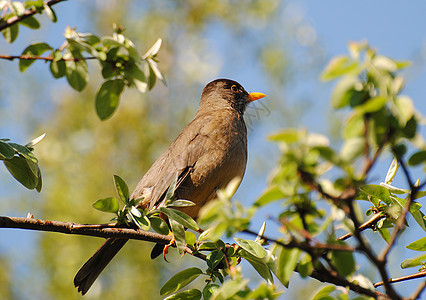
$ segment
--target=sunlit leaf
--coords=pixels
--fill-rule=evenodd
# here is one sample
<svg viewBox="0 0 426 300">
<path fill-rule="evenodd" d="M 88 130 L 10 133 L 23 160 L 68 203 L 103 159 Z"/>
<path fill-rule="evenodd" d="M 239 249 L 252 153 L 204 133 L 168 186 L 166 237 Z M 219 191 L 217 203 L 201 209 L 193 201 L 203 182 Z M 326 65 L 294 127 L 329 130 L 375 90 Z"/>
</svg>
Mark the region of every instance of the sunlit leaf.
<svg viewBox="0 0 426 300">
<path fill-rule="evenodd" d="M 242 248 L 254 256 L 258 258 L 264 258 L 266 255 L 266 250 L 258 243 L 254 241 L 250 240 L 245 240 L 240 238 L 234 237 L 234 239 L 241 248 Z"/>
<path fill-rule="evenodd" d="M 411 98 L 410 98 L 406 96 L 400 96 L 395 99 L 395 106 L 397 110 L 397 114 L 395 115 L 399 122 L 402 127 L 405 127 L 407 123 L 413 116 L 415 111 L 414 104 Z"/>
<path fill-rule="evenodd" d="M 195 267 L 191 267 L 176 274 L 172 277 L 164 284 L 160 290 L 160 294 L 163 295 L 168 295 L 175 292 L 184 287 L 190 283 L 203 273 L 201 269 Z"/>
<path fill-rule="evenodd" d="M 21 24 L 29 28 L 34 29 L 38 29 L 40 28 L 40 24 L 37 19 L 36 19 L 32 16 L 29 17 L 21 20 L 20 23 Z"/>
<path fill-rule="evenodd" d="M 330 285 L 320 289 L 314 296 L 312 299 L 313 300 L 325 300 L 328 295 L 329 297 L 331 293 L 336 290 L 336 286 Z M 331 298 L 329 299 L 333 299 L 335 298 Z"/>
<path fill-rule="evenodd" d="M 173 219 L 169 218 L 169 222 L 172 230 L 175 241 L 176 247 L 180 255 L 183 256 L 184 252 L 184 248 L 186 244 L 185 235 L 185 231 L 184 226 Z"/>
<path fill-rule="evenodd" d="M 10 159 L 14 156 L 15 152 L 15 150 L 7 143 L 1 140 L 0 141 L 0 159 Z"/>
<path fill-rule="evenodd" d="M 92 207 L 98 210 L 105 212 L 115 213 L 119 210 L 119 206 L 118 201 L 116 198 L 112 197 L 106 197 L 108 198 L 103 198 L 98 200 L 92 204 Z"/>
<path fill-rule="evenodd" d="M 165 298 L 164 300 L 197 300 L 201 299 L 202 295 L 202 293 L 200 290 L 196 289 L 191 289 L 189 290 L 183 291 L 170 296 Z"/>
<path fill-rule="evenodd" d="M 401 263 L 401 268 L 406 269 L 404 268 L 408 268 L 420 266 L 426 264 L 426 254 L 422 254 L 414 258 L 405 260 Z"/>
<path fill-rule="evenodd" d="M 13 177 L 28 189 L 36 189 L 39 184 L 39 179 L 38 175 L 40 174 L 37 165 L 31 161 L 26 159 L 22 157 L 15 156 L 10 159 L 4 160 L 4 164 Z M 37 168 L 36 174 L 34 174 L 34 169 L 29 164 L 34 164 Z"/>
<path fill-rule="evenodd" d="M 413 242 L 405 247 L 411 250 L 420 251 L 426 251 L 426 237 L 422 237 L 422 238 Z"/>
<path fill-rule="evenodd" d="M 283 248 L 281 251 L 278 261 L 277 274 L 276 274 L 278 278 L 284 286 L 288 287 L 289 281 L 297 265 L 297 262 L 300 255 L 300 250 L 295 248 L 291 249 Z"/>
<path fill-rule="evenodd" d="M 158 233 L 165 235 L 167 235 L 169 232 L 169 228 L 167 224 L 164 220 L 160 218 L 155 216 L 150 216 L 152 217 L 149 217 L 152 228 Z"/>
<path fill-rule="evenodd" d="M 8 43 L 13 43 L 16 39 L 18 35 L 19 31 L 19 24 L 15 24 L 6 28 L 1 31 L 5 39 Z"/>
<path fill-rule="evenodd" d="M 163 207 L 162 208 L 161 206 L 160 211 L 166 215 L 171 219 L 172 219 L 181 224 L 187 228 L 197 231 L 199 228 L 196 222 L 189 216 L 183 212 L 175 209 Z"/>
<path fill-rule="evenodd" d="M 24 49 L 21 55 L 24 56 L 29 56 L 33 57 L 33 56 L 37 57 L 41 55 L 45 52 L 52 49 L 52 47 L 46 43 L 36 43 L 29 46 Z M 19 62 L 19 68 L 21 72 L 24 72 L 31 64 L 35 62 L 35 58 L 34 60 L 28 59 L 30 60 L 24 59 L 20 59 Z"/>
<path fill-rule="evenodd" d="M 321 79 L 327 81 L 332 80 L 343 75 L 350 74 L 356 74 L 358 67 L 357 61 L 353 61 L 353 60 L 346 56 L 336 56 L 330 61 L 321 75 Z"/>
<path fill-rule="evenodd" d="M 66 77 L 68 82 L 72 88 L 78 91 L 82 91 L 86 86 L 89 79 L 88 68 L 86 61 L 79 55 L 75 56 L 70 53 L 72 52 L 66 52 L 64 55 L 64 59 L 68 59 L 65 61 L 66 69 Z"/>
<path fill-rule="evenodd" d="M 206 261 L 209 268 L 213 269 L 223 260 L 224 256 L 224 252 L 220 250 L 213 250 L 215 251 L 211 251 L 207 256 Z"/>
<path fill-rule="evenodd" d="M 112 79 L 104 82 L 100 88 L 97 93 L 95 102 L 97 114 L 101 120 L 105 120 L 112 116 L 112 115 L 118 107 L 120 96 L 124 88 L 124 81 L 121 79 Z"/>
<path fill-rule="evenodd" d="M 411 166 L 415 166 L 424 162 L 426 162 L 426 150 L 422 150 L 415 153 L 408 159 L 408 164 Z"/>
<path fill-rule="evenodd" d="M 357 77 L 353 76 L 347 76 L 338 82 L 333 91 L 331 98 L 332 105 L 334 109 L 337 109 L 345 107 L 349 105 L 351 99 L 355 93 L 359 93 L 355 90 L 355 85 L 359 83 L 359 79 Z"/>
<path fill-rule="evenodd" d="M 385 183 L 390 185 L 392 182 L 394 178 L 399 167 L 398 160 L 395 158 L 394 157 L 389 168 L 385 179 Z"/>
<path fill-rule="evenodd" d="M 113 176 L 113 177 L 116 190 L 121 200 L 125 203 L 127 203 L 130 196 L 129 195 L 129 191 L 128 187 L 126 183 L 120 176 L 116 175 Z"/>
<path fill-rule="evenodd" d="M 285 197 L 285 195 L 279 187 L 280 186 L 272 186 L 267 189 L 256 201 L 254 205 L 257 206 L 263 206 L 275 201 L 277 201 Z"/>
</svg>

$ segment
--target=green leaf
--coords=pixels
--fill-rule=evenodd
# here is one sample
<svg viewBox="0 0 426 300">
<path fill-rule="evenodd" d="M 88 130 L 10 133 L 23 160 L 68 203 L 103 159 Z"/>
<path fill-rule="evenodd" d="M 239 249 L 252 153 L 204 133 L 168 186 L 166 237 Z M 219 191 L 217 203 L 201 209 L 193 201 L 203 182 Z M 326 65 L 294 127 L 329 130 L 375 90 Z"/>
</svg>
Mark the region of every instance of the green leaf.
<svg viewBox="0 0 426 300">
<path fill-rule="evenodd" d="M 167 235 L 169 232 L 169 228 L 167 224 L 164 220 L 160 218 L 155 216 L 150 216 L 152 217 L 149 217 L 151 224 L 152 228 L 158 233 L 160 234 Z"/>
<path fill-rule="evenodd" d="M 213 250 L 215 251 L 211 251 L 207 256 L 206 261 L 209 268 L 213 269 L 223 260 L 224 256 L 224 255 L 223 251 L 219 250 Z"/>
<path fill-rule="evenodd" d="M 365 193 L 370 196 L 373 196 L 379 199 L 389 205 L 391 204 L 391 200 L 389 190 L 382 186 L 378 185 L 371 184 L 369 185 L 364 185 L 360 187 L 360 191 L 361 190 Z"/>
<path fill-rule="evenodd" d="M 52 50 L 51 46 L 46 43 L 36 43 L 31 45 L 24 49 L 21 55 L 24 56 L 26 55 L 31 56 L 39 56 L 43 54 L 45 52 L 49 50 Z M 35 62 L 35 60 L 28 60 L 20 59 L 19 62 L 19 68 L 21 72 L 24 72 L 31 64 Z"/>
<path fill-rule="evenodd" d="M 15 154 L 15 150 L 7 143 L 1 140 L 0 141 L 0 159 L 11 159 Z"/>
<path fill-rule="evenodd" d="M 25 157 L 19 157 L 15 156 L 10 159 L 4 160 L 4 164 L 13 177 L 28 189 L 36 189 L 39 185 L 39 177 L 40 172 L 37 165 L 31 161 L 24 158 Z M 34 168 L 28 164 L 34 164 L 37 168 L 37 174 L 34 174 Z"/>
<path fill-rule="evenodd" d="M 415 242 L 410 243 L 406 248 L 417 251 L 426 251 L 426 237 L 424 237 L 420 239 L 415 241 Z"/>
<path fill-rule="evenodd" d="M 313 270 L 312 258 L 311 257 L 309 254 L 304 254 L 297 266 L 297 270 L 302 277 L 306 277 L 311 275 Z"/>
<path fill-rule="evenodd" d="M 330 295 L 332 292 L 336 290 L 336 287 L 331 285 L 320 289 L 314 296 L 312 299 L 313 300 L 317 300 L 326 299 L 326 297 Z M 333 299 L 335 298 L 330 298 Z"/>
<path fill-rule="evenodd" d="M 269 136 L 269 140 L 274 141 L 284 142 L 290 144 L 298 142 L 301 139 L 302 135 L 300 131 L 296 129 L 291 128 L 280 131 L 281 132 L 277 133 Z"/>
<path fill-rule="evenodd" d="M 411 166 L 415 166 L 424 162 L 426 162 L 426 150 L 422 150 L 415 153 L 409 158 L 408 163 Z"/>
<path fill-rule="evenodd" d="M 45 4 L 43 7 L 44 7 L 44 10 L 50 20 L 55 23 L 56 21 L 57 23 L 57 17 L 55 12 L 54 11 L 49 5 Z"/>
<path fill-rule="evenodd" d="M 150 67 L 150 72 L 152 69 L 152 71 L 155 75 L 155 77 L 162 81 L 164 85 L 167 85 L 166 81 L 159 68 L 157 63 L 152 59 L 148 58 L 147 61 L 148 62 Z M 152 86 L 151 89 L 153 86 L 152 84 Z M 150 75 L 151 77 L 151 74 Z"/>
<path fill-rule="evenodd" d="M 298 259 L 300 255 L 300 250 L 295 248 L 291 249 L 283 248 L 281 251 L 278 261 L 277 274 L 276 274 L 278 278 L 284 286 L 288 288 L 289 281 L 291 276 L 296 268 Z"/>
<path fill-rule="evenodd" d="M 151 225 L 149 218 L 146 216 L 145 215 L 137 216 L 133 214 L 132 215 L 132 219 L 133 219 L 135 224 L 142 230 L 146 231 L 150 229 Z"/>
<path fill-rule="evenodd" d="M 178 252 L 182 257 L 184 254 L 184 249 L 186 242 L 185 238 L 186 238 L 184 226 L 173 219 L 169 218 L 169 221 L 171 228 L 175 241 L 176 247 L 178 251 Z"/>
<path fill-rule="evenodd" d="M 89 79 L 88 68 L 86 61 L 82 57 L 81 55 L 71 55 L 71 52 L 67 52 L 64 54 L 64 58 L 69 59 L 76 59 L 74 60 L 65 60 L 66 70 L 66 77 L 68 82 L 72 88 L 78 91 L 82 91 L 86 86 Z"/>
<path fill-rule="evenodd" d="M 359 114 L 363 114 L 370 113 L 378 111 L 383 108 L 386 104 L 387 102 L 387 98 L 383 96 L 379 96 L 377 97 L 371 98 L 364 103 L 359 105 L 355 107 L 355 112 Z"/>
<path fill-rule="evenodd" d="M 98 200 L 92 204 L 92 207 L 96 209 L 104 212 L 115 213 L 119 210 L 119 206 L 118 201 L 116 198 L 112 197 L 106 197 L 108 198 L 103 198 Z"/>
<path fill-rule="evenodd" d="M 352 74 L 357 73 L 358 66 L 357 62 L 353 60 L 346 56 L 336 56 L 330 61 L 321 75 L 321 79 L 327 81 L 329 81 L 346 74 Z"/>
<path fill-rule="evenodd" d="M 118 107 L 120 95 L 124 88 L 124 81 L 121 79 L 111 79 L 113 80 L 108 80 L 104 82 L 97 93 L 95 103 L 96 107 L 96 111 L 98 115 L 101 120 L 105 120 L 112 116 L 112 115 Z"/>
<path fill-rule="evenodd" d="M 400 126 L 405 127 L 407 123 L 414 115 L 415 110 L 413 102 L 410 97 L 404 96 L 400 96 L 395 99 L 395 106 L 397 110 L 397 112 L 395 115 L 399 122 Z"/>
<path fill-rule="evenodd" d="M 46 135 L 46 133 L 43 133 L 43 134 L 32 140 L 24 146 L 30 150 L 32 150 L 33 147 L 41 141 L 43 140 Z"/>
<path fill-rule="evenodd" d="M 262 278 L 263 278 L 270 284 L 274 283 L 273 282 L 273 278 L 271 270 L 267 263 L 264 260 L 257 257 L 244 250 L 242 250 L 238 252 L 238 253 L 249 262 Z"/>
<path fill-rule="evenodd" d="M 216 300 L 229 299 L 234 299 L 233 296 L 242 290 L 246 287 L 249 281 L 248 279 L 244 280 L 238 279 L 236 280 L 227 280 L 218 290 L 217 294 L 216 294 L 214 299 Z"/>
<path fill-rule="evenodd" d="M 339 81 L 334 89 L 331 97 L 332 105 L 334 109 L 339 109 L 348 106 L 352 97 L 359 92 L 355 90 L 355 86 L 360 83 L 359 79 L 355 76 L 348 76 L 343 78 L 343 79 Z"/>
<path fill-rule="evenodd" d="M 425 216 L 419 209 L 415 210 L 414 211 L 413 206 L 418 203 L 413 203 L 410 208 L 410 213 L 421 228 L 425 231 L 426 231 L 426 221 Z"/>
<path fill-rule="evenodd" d="M 189 245 L 193 245 L 195 244 L 197 239 L 194 233 L 193 233 L 189 231 L 185 231 L 185 236 L 186 244 Z"/>
<path fill-rule="evenodd" d="M 364 139 L 360 137 L 354 137 L 349 139 L 348 139 L 343 146 L 343 147 L 340 154 L 341 158 L 345 161 L 350 162 L 354 160 L 360 156 L 363 152 L 364 151 L 365 143 Z"/>
<path fill-rule="evenodd" d="M 180 211 L 175 209 L 163 207 L 159 207 L 161 208 L 159 210 L 170 218 L 181 224 L 187 228 L 197 231 L 199 227 L 195 221 L 189 216 L 183 212 Z"/>
<path fill-rule="evenodd" d="M 272 202 L 280 200 L 286 196 L 282 191 L 279 186 L 274 185 L 276 186 L 269 187 L 256 201 L 254 205 L 255 206 L 263 206 L 268 204 Z"/>
<path fill-rule="evenodd" d="M 336 268 L 340 275 L 344 276 L 345 277 L 351 274 L 355 271 L 355 261 L 353 255 L 353 253 L 348 251 L 331 251 L 331 259 L 333 264 Z M 340 241 L 339 245 L 345 245 L 345 243 Z"/>
<path fill-rule="evenodd" d="M 343 137 L 347 140 L 351 138 L 357 137 L 361 137 L 364 131 L 365 125 L 364 119 L 362 115 L 353 113 L 350 117 L 347 122 L 345 127 L 344 128 Z"/>
<path fill-rule="evenodd" d="M 408 268 L 420 266 L 426 264 L 426 254 L 422 254 L 412 259 L 408 259 L 403 261 L 401 264 L 401 268 L 406 269 L 404 268 Z"/>
<path fill-rule="evenodd" d="M 39 29 L 40 27 L 40 23 L 32 16 L 29 17 L 21 20 L 20 23 L 21 24 L 32 29 Z"/>
<path fill-rule="evenodd" d="M 60 60 L 56 61 L 55 60 L 50 62 L 50 70 L 53 77 L 57 79 L 62 77 L 66 75 L 66 65 L 64 60 Z"/>
<path fill-rule="evenodd" d="M 160 37 L 153 45 L 144 55 L 142 58 L 143 59 L 147 59 L 147 58 L 155 56 L 159 51 L 161 47 L 162 41 L 162 40 Z"/>
<path fill-rule="evenodd" d="M 127 185 L 123 179 L 119 176 L 118 175 L 114 175 L 113 178 L 116 190 L 119 196 L 119 197 L 125 204 L 128 203 L 129 197 L 129 190 Z"/>
<path fill-rule="evenodd" d="M 145 93 L 148 87 L 147 80 L 145 75 L 141 69 L 135 64 L 134 64 L 127 70 L 126 71 L 126 76 L 141 93 Z"/>
<path fill-rule="evenodd" d="M 393 158 L 393 159 L 387 173 L 385 180 L 385 184 L 390 185 L 392 182 L 394 178 L 399 167 L 398 160 L 395 158 Z"/>
<path fill-rule="evenodd" d="M 19 31 L 19 25 L 18 23 L 6 28 L 1 31 L 5 39 L 8 43 L 13 43 L 16 39 L 18 35 Z"/>
<path fill-rule="evenodd" d="M 167 281 L 162 287 L 160 291 L 160 295 L 168 295 L 175 292 L 184 287 L 190 283 L 203 273 L 201 269 L 195 267 L 191 267 L 176 274 Z"/>
<path fill-rule="evenodd" d="M 212 295 L 216 293 L 220 287 L 219 285 L 215 284 L 207 284 L 204 288 L 202 292 L 203 298 L 204 300 L 208 300 L 210 299 Z"/>
<path fill-rule="evenodd" d="M 200 290 L 196 289 L 190 289 L 170 296 L 164 299 L 165 300 L 197 300 L 201 299 L 202 294 Z"/>
<path fill-rule="evenodd" d="M 38 162 L 31 150 L 26 147 L 25 146 L 14 143 L 8 143 L 17 153 L 21 155 L 27 159 L 32 161 L 35 163 L 37 163 Z"/>
<path fill-rule="evenodd" d="M 176 189 L 176 187 L 178 180 L 179 176 L 179 172 L 176 172 L 176 173 L 173 180 L 170 185 L 166 193 L 165 197 L 166 201 L 169 200 L 173 200 L 174 196 L 174 193 Z"/>
<path fill-rule="evenodd" d="M 169 206 L 172 207 L 186 207 L 195 206 L 195 203 L 191 201 L 182 199 L 180 199 L 172 202 Z"/>
<path fill-rule="evenodd" d="M 241 248 L 242 248 L 254 256 L 258 258 L 264 258 L 266 255 L 267 254 L 265 249 L 258 243 L 254 241 L 250 240 L 245 240 L 240 238 L 234 237 L 234 239 Z"/>
</svg>

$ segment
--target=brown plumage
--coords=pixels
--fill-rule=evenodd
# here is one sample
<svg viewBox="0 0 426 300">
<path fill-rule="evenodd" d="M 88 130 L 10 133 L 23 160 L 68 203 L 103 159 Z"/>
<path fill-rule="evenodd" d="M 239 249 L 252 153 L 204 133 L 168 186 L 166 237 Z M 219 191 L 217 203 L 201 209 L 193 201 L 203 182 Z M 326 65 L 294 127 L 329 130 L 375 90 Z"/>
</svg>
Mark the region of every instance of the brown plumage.
<svg viewBox="0 0 426 300">
<path fill-rule="evenodd" d="M 161 206 L 166 192 L 177 173 L 179 178 L 175 193 L 176 199 L 188 199 L 197 205 L 180 209 L 195 219 L 201 207 L 216 196 L 216 191 L 224 187 L 235 177 L 242 178 L 245 172 L 247 157 L 247 131 L 243 116 L 245 109 L 249 102 L 265 97 L 262 93 L 247 93 L 239 83 L 226 79 L 218 79 L 207 84 L 202 93 L 199 108 L 192 122 L 187 125 L 176 139 L 170 146 L 153 164 L 140 181 L 130 197 L 134 199 L 144 197 L 138 207 L 151 209 Z M 74 284 L 83 295 L 87 292 L 100 273 L 124 245 L 128 241 L 124 239 L 110 239 L 103 244 L 87 262 L 83 265 L 74 278 Z"/>
</svg>

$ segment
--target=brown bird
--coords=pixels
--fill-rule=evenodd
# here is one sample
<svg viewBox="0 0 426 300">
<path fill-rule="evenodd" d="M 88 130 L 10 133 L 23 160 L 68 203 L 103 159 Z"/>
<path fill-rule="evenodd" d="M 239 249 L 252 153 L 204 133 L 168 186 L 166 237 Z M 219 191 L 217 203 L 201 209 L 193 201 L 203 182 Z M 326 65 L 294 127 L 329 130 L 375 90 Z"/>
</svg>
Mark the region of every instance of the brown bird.
<svg viewBox="0 0 426 300">
<path fill-rule="evenodd" d="M 237 82 L 227 79 L 218 79 L 207 84 L 202 93 L 198 110 L 193 120 L 187 125 L 176 139 L 164 153 L 158 158 L 137 185 L 130 198 L 134 199 L 143 198 L 137 207 L 152 209 L 162 205 L 166 192 L 178 173 L 178 182 L 175 192 L 176 199 L 187 199 L 195 203 L 195 206 L 187 207 L 180 209 L 193 218 L 196 218 L 201 207 L 210 200 L 215 198 L 217 190 L 223 188 L 235 177 L 242 178 L 245 172 L 247 157 L 247 131 L 243 116 L 248 103 L 267 96 L 261 93 L 249 93 Z M 109 238 L 80 269 L 74 279 L 74 284 L 83 295 L 87 292 L 101 272 L 125 244 L 129 240 Z"/>
</svg>

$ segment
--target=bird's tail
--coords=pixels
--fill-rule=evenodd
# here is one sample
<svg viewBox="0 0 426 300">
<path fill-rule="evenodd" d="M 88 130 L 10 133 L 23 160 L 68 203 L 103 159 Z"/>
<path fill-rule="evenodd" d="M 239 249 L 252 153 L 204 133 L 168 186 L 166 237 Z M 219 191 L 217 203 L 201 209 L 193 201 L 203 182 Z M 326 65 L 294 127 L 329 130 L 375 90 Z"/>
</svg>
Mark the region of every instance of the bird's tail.
<svg viewBox="0 0 426 300">
<path fill-rule="evenodd" d="M 82 295 L 86 294 L 96 279 L 108 264 L 120 250 L 124 246 L 128 239 L 118 239 L 109 238 L 105 242 L 93 255 L 80 269 L 77 273 L 74 279 L 74 284 L 78 291 L 82 293 Z"/>
</svg>

